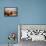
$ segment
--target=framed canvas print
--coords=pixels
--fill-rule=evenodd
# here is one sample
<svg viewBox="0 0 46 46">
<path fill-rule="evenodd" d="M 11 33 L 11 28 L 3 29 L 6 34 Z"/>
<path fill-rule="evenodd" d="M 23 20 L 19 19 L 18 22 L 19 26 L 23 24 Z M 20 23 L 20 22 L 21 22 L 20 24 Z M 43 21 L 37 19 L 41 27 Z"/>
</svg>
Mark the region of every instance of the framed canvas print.
<svg viewBox="0 0 46 46">
<path fill-rule="evenodd" d="M 15 7 L 5 7 L 4 10 L 4 16 L 17 16 L 17 8 Z"/>
</svg>

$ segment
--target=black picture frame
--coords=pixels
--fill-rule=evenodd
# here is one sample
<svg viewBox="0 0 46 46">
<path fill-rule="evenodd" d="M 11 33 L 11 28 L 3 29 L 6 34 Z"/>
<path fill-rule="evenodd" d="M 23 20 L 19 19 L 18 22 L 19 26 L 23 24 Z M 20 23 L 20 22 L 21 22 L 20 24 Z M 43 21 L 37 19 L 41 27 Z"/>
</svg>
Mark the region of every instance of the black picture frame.
<svg viewBox="0 0 46 46">
<path fill-rule="evenodd" d="M 18 8 L 16 7 L 4 7 L 4 16 L 9 17 L 14 17 L 18 16 Z M 11 13 L 10 11 L 11 9 Z M 9 12 L 6 12 L 7 11 Z"/>
</svg>

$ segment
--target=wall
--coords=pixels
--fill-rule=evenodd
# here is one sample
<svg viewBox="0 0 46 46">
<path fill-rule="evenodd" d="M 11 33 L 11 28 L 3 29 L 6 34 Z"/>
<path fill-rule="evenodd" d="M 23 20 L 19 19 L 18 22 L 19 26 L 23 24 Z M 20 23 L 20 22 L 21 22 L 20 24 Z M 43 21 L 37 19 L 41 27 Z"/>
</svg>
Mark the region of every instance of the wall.
<svg viewBox="0 0 46 46">
<path fill-rule="evenodd" d="M 15 1 L 11 0 L 1 0 L 0 3 L 0 44 L 7 44 L 8 42 L 7 35 L 8 37 L 9 32 L 16 32 L 17 33 L 18 32 L 17 28 L 17 24 L 46 24 L 46 0 L 13 0 Z M 3 13 L 4 7 L 18 7 L 18 16 L 16 17 L 5 17 Z M 17 43 L 17 40 L 16 41 Z"/>
<path fill-rule="evenodd" d="M 46 16 L 46 0 L 30 0 L 26 1 L 22 1 L 24 2 L 23 6 L 21 3 L 22 14 L 21 12 L 21 24 L 27 24 L 25 23 L 30 24 L 46 24 L 46 20 L 45 22 Z M 23 18 L 24 18 L 24 19 L 23 20 Z"/>
</svg>

